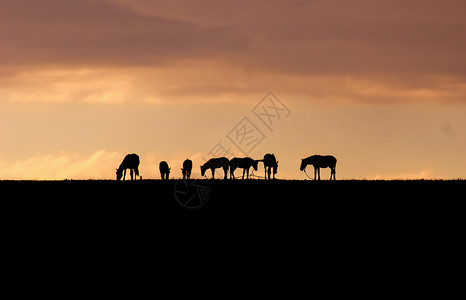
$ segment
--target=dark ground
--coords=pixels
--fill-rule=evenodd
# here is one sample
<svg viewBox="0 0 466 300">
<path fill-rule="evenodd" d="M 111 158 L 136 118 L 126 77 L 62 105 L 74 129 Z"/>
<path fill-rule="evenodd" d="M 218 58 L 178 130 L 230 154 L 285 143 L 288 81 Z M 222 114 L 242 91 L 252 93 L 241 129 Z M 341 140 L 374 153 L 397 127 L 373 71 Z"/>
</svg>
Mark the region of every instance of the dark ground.
<svg viewBox="0 0 466 300">
<path fill-rule="evenodd" d="M 350 180 L 337 181 L 257 180 L 200 180 L 188 182 L 188 189 L 182 180 L 161 181 L 157 180 L 129 181 L 122 182 L 101 180 L 77 181 L 0 181 L 0 189 L 2 193 L 2 204 L 4 213 L 37 221 L 44 219 L 61 220 L 67 222 L 74 220 L 87 220 L 91 222 L 130 220 L 140 222 L 163 218 L 169 218 L 180 221 L 212 220 L 220 222 L 257 221 L 277 222 L 281 220 L 293 221 L 302 220 L 310 220 L 341 225 L 348 222 L 402 223 L 419 221 L 448 220 L 450 215 L 457 213 L 457 209 L 464 201 L 465 181 L 458 180 L 444 181 L 417 180 L 409 181 L 372 181 Z M 177 202 L 185 203 L 191 196 L 192 200 L 186 206 L 200 206 L 199 198 L 208 199 L 202 207 L 188 210 Z"/>
<path fill-rule="evenodd" d="M 456 266 L 463 252 L 465 181 L 288 181 L 240 180 L 223 182 L 203 180 L 195 181 L 201 190 L 211 192 L 210 198 L 202 208 L 186 209 L 175 200 L 176 190 L 183 192 L 183 181 L 171 180 L 165 183 L 159 180 L 127 181 L 96 181 L 0 181 L 3 259 L 13 264 L 14 274 L 28 274 L 34 269 L 34 278 L 43 277 L 42 272 L 51 268 L 52 261 L 56 274 L 77 270 L 86 278 L 94 278 L 98 283 L 102 276 L 93 271 L 97 266 L 107 275 L 121 276 L 124 269 L 138 269 L 131 273 L 124 272 L 125 276 L 156 273 L 163 264 L 173 275 L 172 280 L 184 279 L 186 270 L 190 270 L 192 278 L 203 279 L 203 270 L 209 268 L 210 275 L 230 273 L 236 278 L 250 278 L 251 282 L 257 281 L 252 270 L 280 282 L 290 276 L 295 284 L 305 287 L 310 283 L 328 282 L 327 291 L 335 289 L 335 276 L 358 285 L 348 284 L 347 288 L 383 285 L 382 290 L 391 290 L 395 281 L 413 287 L 413 280 L 424 282 L 453 274 L 448 268 Z M 200 189 L 192 186 L 186 192 L 190 195 Z M 448 282 L 456 279 L 450 275 Z M 366 274 L 360 278 L 354 274 Z"/>
</svg>

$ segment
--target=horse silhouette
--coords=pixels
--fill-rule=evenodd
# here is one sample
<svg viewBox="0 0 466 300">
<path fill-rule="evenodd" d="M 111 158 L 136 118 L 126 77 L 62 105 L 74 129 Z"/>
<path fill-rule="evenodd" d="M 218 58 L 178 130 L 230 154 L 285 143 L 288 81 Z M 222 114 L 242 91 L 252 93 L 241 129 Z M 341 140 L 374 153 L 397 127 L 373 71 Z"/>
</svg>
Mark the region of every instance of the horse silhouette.
<svg viewBox="0 0 466 300">
<path fill-rule="evenodd" d="M 234 172 L 237 168 L 242 168 L 243 170 L 243 174 L 242 179 L 244 179 L 244 176 L 246 172 L 246 174 L 247 180 L 249 176 L 249 171 L 250 167 L 253 167 L 256 172 L 258 168 L 258 161 L 251 158 L 250 157 L 240 158 L 234 157 L 236 158 L 231 159 L 229 164 L 230 168 L 230 179 L 235 179 Z"/>
<path fill-rule="evenodd" d="M 271 169 L 273 169 L 273 179 L 275 179 L 275 174 L 277 173 L 278 169 L 278 162 L 275 157 L 274 154 L 268 154 L 265 154 L 263 160 L 258 160 L 261 161 L 264 163 L 264 178 L 267 179 L 267 177 L 270 181 Z"/>
<path fill-rule="evenodd" d="M 212 173 L 212 178 L 215 179 L 214 176 L 216 167 L 217 168 L 223 168 L 224 172 L 224 178 L 226 181 L 229 167 L 229 160 L 225 157 L 222 157 L 218 158 L 213 158 L 209 160 L 203 165 L 199 168 L 201 168 L 201 176 L 205 176 L 206 169 L 210 169 Z"/>
<path fill-rule="evenodd" d="M 318 173 L 318 180 L 320 180 L 320 168 L 330 168 L 331 170 L 330 180 L 334 179 L 335 180 L 336 180 L 335 175 L 336 177 L 336 166 L 337 160 L 334 156 L 328 155 L 324 156 L 318 155 L 313 155 L 311 156 L 301 160 L 301 164 L 300 169 L 301 171 L 305 171 L 306 166 L 309 165 L 313 165 L 314 169 L 314 179 L 315 181 Z"/>
<path fill-rule="evenodd" d="M 192 168 L 192 161 L 190 159 L 186 159 L 183 163 L 182 173 L 183 175 L 183 179 L 190 179 Z"/>
<path fill-rule="evenodd" d="M 171 168 L 168 165 L 166 161 L 161 161 L 159 164 L 159 168 L 161 176 L 161 179 L 164 180 L 164 179 L 167 180 L 169 179 L 169 176 Z"/>
<path fill-rule="evenodd" d="M 123 180 L 125 180 L 126 173 L 126 169 L 130 169 L 131 180 L 133 180 L 133 169 L 135 173 L 135 180 L 137 175 L 138 177 L 139 175 L 139 171 L 138 169 L 140 162 L 139 156 L 137 154 L 133 153 L 134 154 L 130 154 L 126 155 L 116 172 L 116 180 L 120 180 L 123 175 Z"/>
</svg>

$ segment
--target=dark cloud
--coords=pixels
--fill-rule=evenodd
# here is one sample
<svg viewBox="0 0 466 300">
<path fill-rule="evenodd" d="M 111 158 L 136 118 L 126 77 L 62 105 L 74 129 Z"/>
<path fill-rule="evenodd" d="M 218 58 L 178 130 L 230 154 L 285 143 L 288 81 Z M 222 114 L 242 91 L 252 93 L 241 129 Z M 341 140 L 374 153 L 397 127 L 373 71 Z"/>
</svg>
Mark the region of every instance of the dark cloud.
<svg viewBox="0 0 466 300">
<path fill-rule="evenodd" d="M 359 80 L 373 80 L 386 87 L 395 87 L 399 90 L 446 89 L 450 86 L 462 87 L 466 81 L 466 2 L 455 0 L 413 0 L 409 1 L 383 0 L 326 1 L 232 0 L 221 1 L 213 0 L 172 0 L 109 0 L 105 1 L 77 0 L 30 0 L 16 1 L 0 0 L 0 49 L 2 60 L 0 74 L 22 68 L 47 65 L 63 68 L 77 65 L 87 67 L 165 66 L 175 64 L 177 70 L 184 71 L 178 66 L 189 60 L 199 67 L 199 76 L 165 89 L 175 93 L 221 93 L 222 89 L 232 92 L 250 91 L 255 87 L 222 82 L 208 82 L 199 79 L 206 70 L 202 69 L 203 63 L 216 65 L 215 71 L 227 73 L 236 70 L 239 74 L 245 68 L 259 80 L 264 73 L 268 79 L 275 74 L 276 80 L 292 76 L 311 79 L 316 77 L 333 78 L 353 77 Z M 295 88 L 297 92 L 311 93 L 310 82 Z M 282 89 L 296 86 L 290 84 Z"/>
<path fill-rule="evenodd" d="M 31 1 L 0 1 L 0 35 L 3 64 L 55 64 L 59 65 L 82 64 L 122 65 L 131 64 L 165 64 L 169 59 L 184 57 L 184 58 L 210 56 L 224 53 L 224 49 L 239 49 L 245 47 L 245 41 L 230 28 L 217 26 L 208 27 L 161 17 L 140 14 L 126 6 L 120 6 L 110 3 L 85 0 L 72 0 L 68 1 L 53 0 Z"/>
</svg>

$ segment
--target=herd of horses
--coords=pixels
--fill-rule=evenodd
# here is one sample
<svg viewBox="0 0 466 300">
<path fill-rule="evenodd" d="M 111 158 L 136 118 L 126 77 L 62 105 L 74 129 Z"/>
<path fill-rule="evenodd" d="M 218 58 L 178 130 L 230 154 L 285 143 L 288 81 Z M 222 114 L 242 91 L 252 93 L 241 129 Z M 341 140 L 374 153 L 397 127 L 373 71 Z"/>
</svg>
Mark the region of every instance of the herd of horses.
<svg viewBox="0 0 466 300">
<path fill-rule="evenodd" d="M 264 166 L 264 179 L 270 179 L 273 172 L 272 179 L 275 179 L 275 175 L 278 170 L 278 162 L 274 154 L 269 153 L 264 155 L 263 159 L 255 160 L 249 157 L 241 158 L 236 157 L 229 160 L 227 157 L 211 158 L 207 162 L 200 166 L 201 176 L 206 176 L 206 171 L 210 169 L 213 179 L 215 179 L 215 169 L 223 169 L 224 173 L 224 179 L 227 179 L 228 170 L 230 172 L 230 179 L 235 179 L 234 172 L 237 168 L 243 169 L 243 174 L 242 179 L 249 178 L 249 171 L 251 167 L 257 172 L 259 162 L 262 162 Z M 314 168 L 314 180 L 320 180 L 320 168 L 330 168 L 331 171 L 330 180 L 336 180 L 336 164 L 337 160 L 334 156 L 328 155 L 313 155 L 301 160 L 300 171 L 305 171 L 307 165 L 312 165 Z M 127 168 L 130 172 L 131 180 L 135 179 L 139 174 L 139 169 L 140 160 L 138 155 L 134 153 L 126 155 L 116 172 L 116 180 L 125 180 Z M 186 159 L 183 163 L 181 170 L 184 179 L 190 179 L 193 165 L 191 159 Z M 159 162 L 159 169 L 162 180 L 168 180 L 171 169 L 166 161 Z"/>
</svg>

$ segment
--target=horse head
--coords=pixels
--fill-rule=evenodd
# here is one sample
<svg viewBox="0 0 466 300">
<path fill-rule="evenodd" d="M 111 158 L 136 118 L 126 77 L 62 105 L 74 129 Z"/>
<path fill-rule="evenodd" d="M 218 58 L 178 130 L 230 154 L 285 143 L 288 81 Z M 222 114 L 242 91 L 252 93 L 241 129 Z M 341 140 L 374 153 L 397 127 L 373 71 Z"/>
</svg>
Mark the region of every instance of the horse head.
<svg viewBox="0 0 466 300">
<path fill-rule="evenodd" d="M 121 169 L 116 169 L 116 180 L 119 181 L 123 175 L 123 170 Z"/>
<path fill-rule="evenodd" d="M 278 162 L 280 161 L 277 161 L 273 167 L 273 174 L 276 174 L 278 170 Z"/>
<path fill-rule="evenodd" d="M 301 159 L 300 171 L 304 171 L 304 170 L 307 165 L 307 164 L 304 159 Z"/>
<path fill-rule="evenodd" d="M 207 166 L 205 165 L 203 165 L 200 167 L 201 171 L 201 176 L 205 176 L 205 173 L 207 169 Z"/>
</svg>

